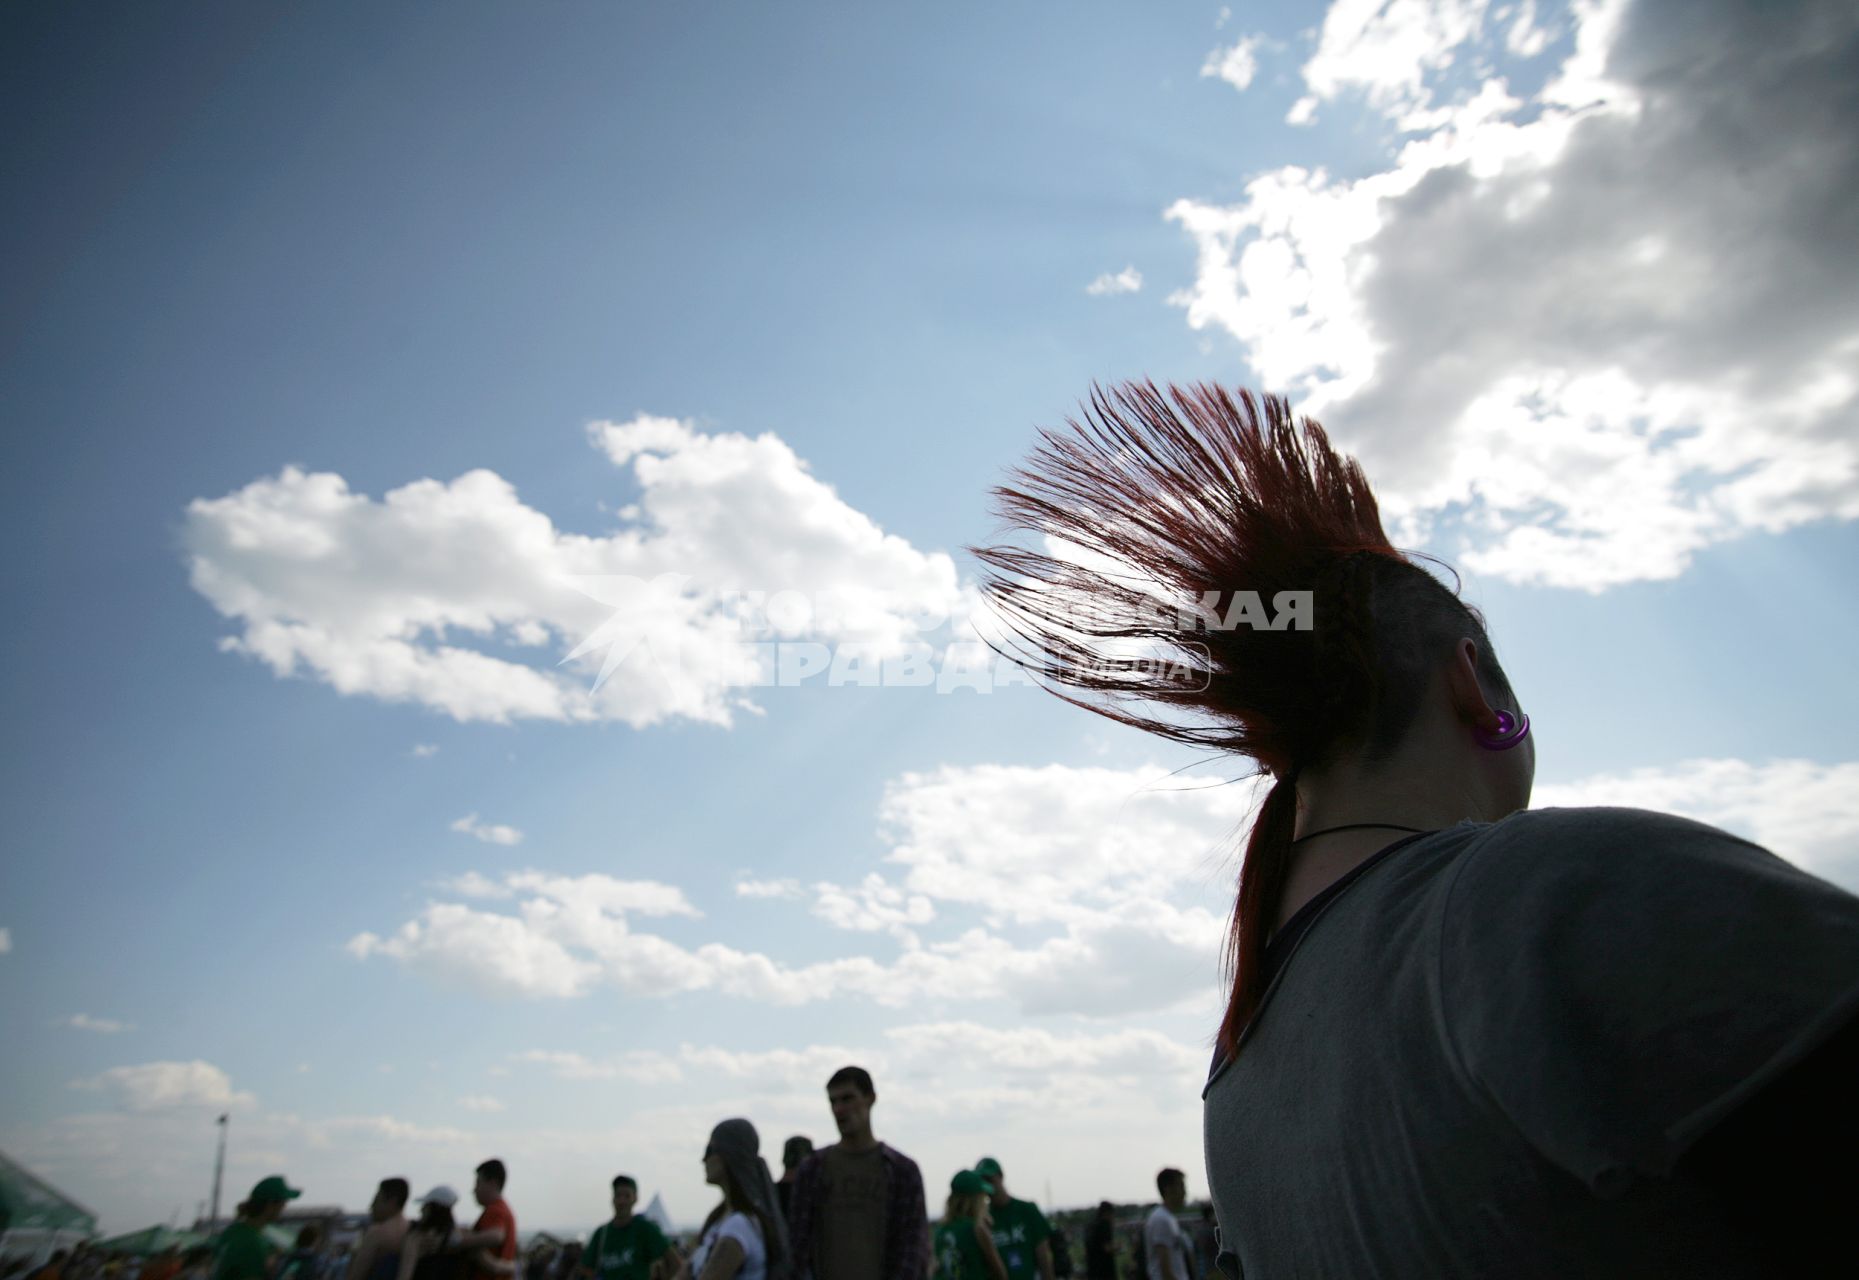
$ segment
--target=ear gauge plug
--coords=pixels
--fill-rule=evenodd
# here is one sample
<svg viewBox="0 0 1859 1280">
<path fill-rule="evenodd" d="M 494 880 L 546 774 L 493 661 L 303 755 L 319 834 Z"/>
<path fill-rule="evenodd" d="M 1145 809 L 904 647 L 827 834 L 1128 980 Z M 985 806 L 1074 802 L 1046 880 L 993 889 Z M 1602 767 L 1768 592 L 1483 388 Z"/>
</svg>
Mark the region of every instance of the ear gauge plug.
<svg viewBox="0 0 1859 1280">
<path fill-rule="evenodd" d="M 1507 750 L 1521 743 L 1530 733 L 1530 721 L 1527 714 L 1519 713 L 1514 716 L 1509 711 L 1498 711 L 1498 724 L 1495 730 L 1488 730 L 1478 727 L 1473 728 L 1473 736 L 1480 746 L 1489 750 Z"/>
</svg>

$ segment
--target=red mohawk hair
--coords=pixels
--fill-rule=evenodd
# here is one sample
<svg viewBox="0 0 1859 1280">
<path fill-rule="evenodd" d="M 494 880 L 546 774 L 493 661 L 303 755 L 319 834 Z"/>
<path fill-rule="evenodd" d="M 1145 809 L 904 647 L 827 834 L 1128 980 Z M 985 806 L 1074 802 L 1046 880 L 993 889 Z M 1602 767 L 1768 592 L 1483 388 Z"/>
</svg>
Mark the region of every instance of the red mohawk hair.
<svg viewBox="0 0 1859 1280">
<path fill-rule="evenodd" d="M 1250 756 L 1275 779 L 1248 841 L 1226 953 L 1235 981 L 1219 1040 L 1228 1053 L 1258 1003 L 1264 946 L 1283 888 L 1296 816 L 1295 775 L 1342 743 L 1383 744 L 1405 727 L 1414 699 L 1399 687 L 1411 682 L 1387 642 L 1413 632 L 1416 616 L 1429 612 L 1476 620 L 1449 590 L 1394 549 L 1382 528 L 1376 500 L 1358 464 L 1335 451 L 1316 421 L 1294 418 L 1287 400 L 1204 384 L 1162 391 L 1148 381 L 1093 389 L 1088 405 L 1065 431 L 1041 430 L 1041 444 L 993 495 L 1008 528 L 1045 536 L 1045 550 L 1003 545 L 971 550 L 989 570 L 981 587 L 1012 633 L 1006 652 L 1073 704 L 1179 742 Z M 1309 593 L 1308 630 L 1256 626 L 1181 626 L 1179 619 L 1228 618 L 1238 596 L 1249 591 L 1268 604 L 1288 593 Z"/>
</svg>

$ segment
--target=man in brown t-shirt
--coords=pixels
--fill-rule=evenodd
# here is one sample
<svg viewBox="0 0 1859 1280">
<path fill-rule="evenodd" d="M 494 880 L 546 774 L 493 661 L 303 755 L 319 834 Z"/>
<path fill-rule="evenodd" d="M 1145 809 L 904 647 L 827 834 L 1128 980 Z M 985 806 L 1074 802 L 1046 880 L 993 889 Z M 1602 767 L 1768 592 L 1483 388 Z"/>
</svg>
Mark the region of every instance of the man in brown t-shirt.
<svg viewBox="0 0 1859 1280">
<path fill-rule="evenodd" d="M 877 1099 L 869 1074 L 859 1067 L 845 1067 L 828 1080 L 827 1093 L 841 1140 L 812 1154 L 797 1168 L 790 1196 L 789 1227 L 793 1256 L 802 1277 L 814 1280 L 922 1280 L 928 1264 L 928 1222 L 920 1171 L 913 1160 L 873 1137 L 869 1111 Z"/>
</svg>

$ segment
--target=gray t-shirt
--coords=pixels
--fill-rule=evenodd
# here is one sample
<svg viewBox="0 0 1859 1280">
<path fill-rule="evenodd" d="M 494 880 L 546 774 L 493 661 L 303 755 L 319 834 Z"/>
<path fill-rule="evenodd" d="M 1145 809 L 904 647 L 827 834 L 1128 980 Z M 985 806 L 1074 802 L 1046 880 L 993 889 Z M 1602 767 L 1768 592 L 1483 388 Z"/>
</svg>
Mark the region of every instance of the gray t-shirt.
<svg viewBox="0 0 1859 1280">
<path fill-rule="evenodd" d="M 882 1151 L 876 1146 L 861 1153 L 848 1152 L 842 1142 L 824 1149 L 819 1217 L 814 1263 L 817 1280 L 867 1280 L 882 1275 L 885 1239 L 885 1166 Z"/>
<path fill-rule="evenodd" d="M 1300 1276 L 1710 1277 L 1764 1275 L 1764 1266 L 1695 1189 L 1665 1176 L 1698 1136 L 1859 1013 L 1859 900 L 1726 833 L 1689 821 L 1630 809 L 1528 811 L 1494 825 L 1463 824 L 1398 848 L 1325 905 L 1283 964 L 1235 1057 L 1205 1092 L 1205 1159 L 1223 1242 L 1250 1280 Z"/>
</svg>

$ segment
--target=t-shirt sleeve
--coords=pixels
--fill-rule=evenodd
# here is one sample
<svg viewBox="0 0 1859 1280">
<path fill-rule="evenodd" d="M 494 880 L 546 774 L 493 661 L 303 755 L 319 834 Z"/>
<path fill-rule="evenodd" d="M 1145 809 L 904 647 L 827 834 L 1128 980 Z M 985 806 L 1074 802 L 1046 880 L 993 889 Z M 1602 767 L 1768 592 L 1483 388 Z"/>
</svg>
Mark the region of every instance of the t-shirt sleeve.
<svg viewBox="0 0 1859 1280">
<path fill-rule="evenodd" d="M 1052 1234 L 1052 1229 L 1049 1222 L 1043 1213 L 1037 1206 L 1032 1205 L 1028 1217 L 1029 1241 L 1036 1246 Z"/>
<path fill-rule="evenodd" d="M 655 1261 L 668 1251 L 669 1245 L 665 1236 L 656 1223 L 650 1219 L 641 1219 L 643 1229 L 642 1234 L 644 1251 L 647 1261 Z"/>
<path fill-rule="evenodd" d="M 736 1240 L 741 1247 L 745 1262 L 751 1262 L 764 1258 L 765 1252 L 761 1237 L 745 1214 L 732 1212 L 718 1226 L 717 1239 L 728 1238 Z"/>
<path fill-rule="evenodd" d="M 1439 1015 L 1449 1051 L 1474 1087 L 1493 1099 L 1534 1147 L 1602 1195 L 1618 1194 L 1639 1177 L 1664 1177 L 1695 1140 L 1859 1013 L 1859 899 L 1760 848 L 1701 823 L 1636 810 L 1580 809 L 1523 813 L 1493 827 L 1461 862 L 1439 918 Z"/>
</svg>

